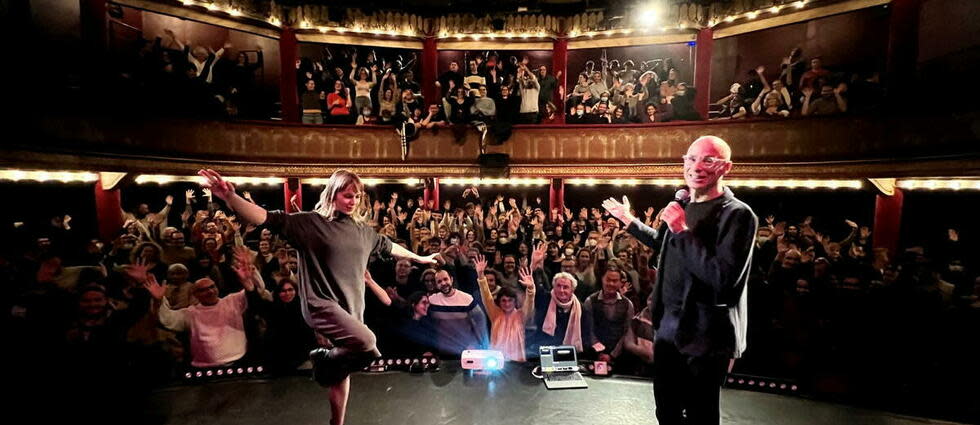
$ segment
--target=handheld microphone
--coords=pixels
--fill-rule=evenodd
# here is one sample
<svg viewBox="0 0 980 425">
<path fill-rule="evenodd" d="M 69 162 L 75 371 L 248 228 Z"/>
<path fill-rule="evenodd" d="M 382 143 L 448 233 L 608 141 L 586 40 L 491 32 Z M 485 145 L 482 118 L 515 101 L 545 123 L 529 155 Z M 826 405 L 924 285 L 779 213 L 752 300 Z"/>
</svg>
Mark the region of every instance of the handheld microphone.
<svg viewBox="0 0 980 425">
<path fill-rule="evenodd" d="M 676 191 L 674 197 L 674 201 L 681 205 L 683 208 L 690 200 L 690 194 L 688 189 L 683 188 Z"/>
</svg>

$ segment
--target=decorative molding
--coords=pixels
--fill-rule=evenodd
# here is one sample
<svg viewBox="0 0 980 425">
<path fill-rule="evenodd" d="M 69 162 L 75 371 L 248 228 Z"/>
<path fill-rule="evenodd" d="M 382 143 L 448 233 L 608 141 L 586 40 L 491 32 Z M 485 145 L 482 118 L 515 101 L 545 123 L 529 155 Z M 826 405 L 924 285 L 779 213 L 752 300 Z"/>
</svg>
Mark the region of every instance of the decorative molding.
<svg viewBox="0 0 980 425">
<path fill-rule="evenodd" d="M 174 6 L 151 0 L 112 0 L 112 2 L 120 5 L 162 14 L 209 24 L 254 34 L 275 39 L 280 39 L 280 30 L 277 28 L 270 28 L 274 25 L 263 26 L 248 24 L 232 18 L 225 18 L 206 13 L 188 9 L 187 7 Z"/>
<path fill-rule="evenodd" d="M 126 177 L 127 173 L 123 172 L 99 172 L 99 178 L 101 182 L 103 190 L 109 190 L 113 189 Z"/>
<path fill-rule="evenodd" d="M 438 41 L 436 45 L 438 50 L 552 50 L 554 45 L 551 41 L 542 42 L 540 41 L 509 40 L 498 37 L 494 39 L 482 40 L 474 40 L 470 41 L 466 40 L 453 41 L 443 40 Z"/>
<path fill-rule="evenodd" d="M 595 38 L 571 40 L 568 44 L 568 50 L 582 49 L 636 46 L 658 44 L 686 43 L 695 40 L 697 36 L 696 32 L 689 33 L 669 34 L 642 36 L 633 36 L 610 38 Z"/>
<path fill-rule="evenodd" d="M 897 181 L 895 178 L 872 178 L 868 181 L 875 187 L 883 194 L 889 196 L 893 196 L 895 192 Z"/>
<path fill-rule="evenodd" d="M 824 6 L 809 7 L 798 12 L 766 18 L 752 20 L 748 22 L 726 26 L 719 26 L 714 29 L 713 38 L 717 39 L 729 37 L 751 32 L 817 19 L 825 17 L 888 4 L 892 0 L 851 0 Z"/>
<path fill-rule="evenodd" d="M 419 50 L 423 49 L 423 44 L 421 41 L 409 39 L 388 39 L 374 38 L 362 35 L 349 34 L 341 35 L 318 33 L 307 33 L 297 32 L 296 37 L 299 42 L 340 44 L 391 48 L 412 49 Z"/>
</svg>

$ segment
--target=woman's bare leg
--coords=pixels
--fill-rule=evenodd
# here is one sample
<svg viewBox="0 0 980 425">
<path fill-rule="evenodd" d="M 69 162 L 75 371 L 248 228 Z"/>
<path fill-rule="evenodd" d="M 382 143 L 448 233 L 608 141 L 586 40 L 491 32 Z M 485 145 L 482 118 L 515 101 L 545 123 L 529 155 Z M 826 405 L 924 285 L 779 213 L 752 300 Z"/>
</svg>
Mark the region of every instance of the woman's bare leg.
<svg viewBox="0 0 980 425">
<path fill-rule="evenodd" d="M 349 376 L 342 381 L 328 388 L 329 394 L 328 394 L 331 411 L 330 425 L 343 425 L 345 418 L 347 404 L 349 396 L 350 384 L 350 378 Z"/>
</svg>

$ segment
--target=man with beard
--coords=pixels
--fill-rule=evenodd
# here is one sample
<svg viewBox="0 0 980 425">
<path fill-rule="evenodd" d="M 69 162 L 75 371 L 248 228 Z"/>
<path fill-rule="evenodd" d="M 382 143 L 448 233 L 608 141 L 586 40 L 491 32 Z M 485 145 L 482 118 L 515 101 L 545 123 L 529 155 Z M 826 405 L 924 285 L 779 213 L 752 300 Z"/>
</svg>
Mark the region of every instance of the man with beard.
<svg viewBox="0 0 980 425">
<path fill-rule="evenodd" d="M 480 305 L 471 295 L 456 289 L 452 275 L 447 270 L 438 270 L 435 275 L 438 293 L 429 296 L 430 306 L 428 312 L 435 329 L 435 341 L 436 347 L 441 353 L 456 355 L 467 349 L 486 349 L 489 344 L 489 339 L 486 315 Z"/>
</svg>

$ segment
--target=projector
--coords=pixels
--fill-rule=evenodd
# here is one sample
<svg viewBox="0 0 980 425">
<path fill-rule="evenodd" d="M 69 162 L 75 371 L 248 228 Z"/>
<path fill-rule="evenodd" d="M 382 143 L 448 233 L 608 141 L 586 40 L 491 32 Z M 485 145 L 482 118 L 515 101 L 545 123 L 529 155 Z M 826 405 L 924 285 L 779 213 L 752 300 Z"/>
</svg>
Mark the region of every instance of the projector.
<svg viewBox="0 0 980 425">
<path fill-rule="evenodd" d="M 505 360 L 502 352 L 493 350 L 463 350 L 461 357 L 462 369 L 475 370 L 495 370 L 502 369 Z"/>
</svg>

